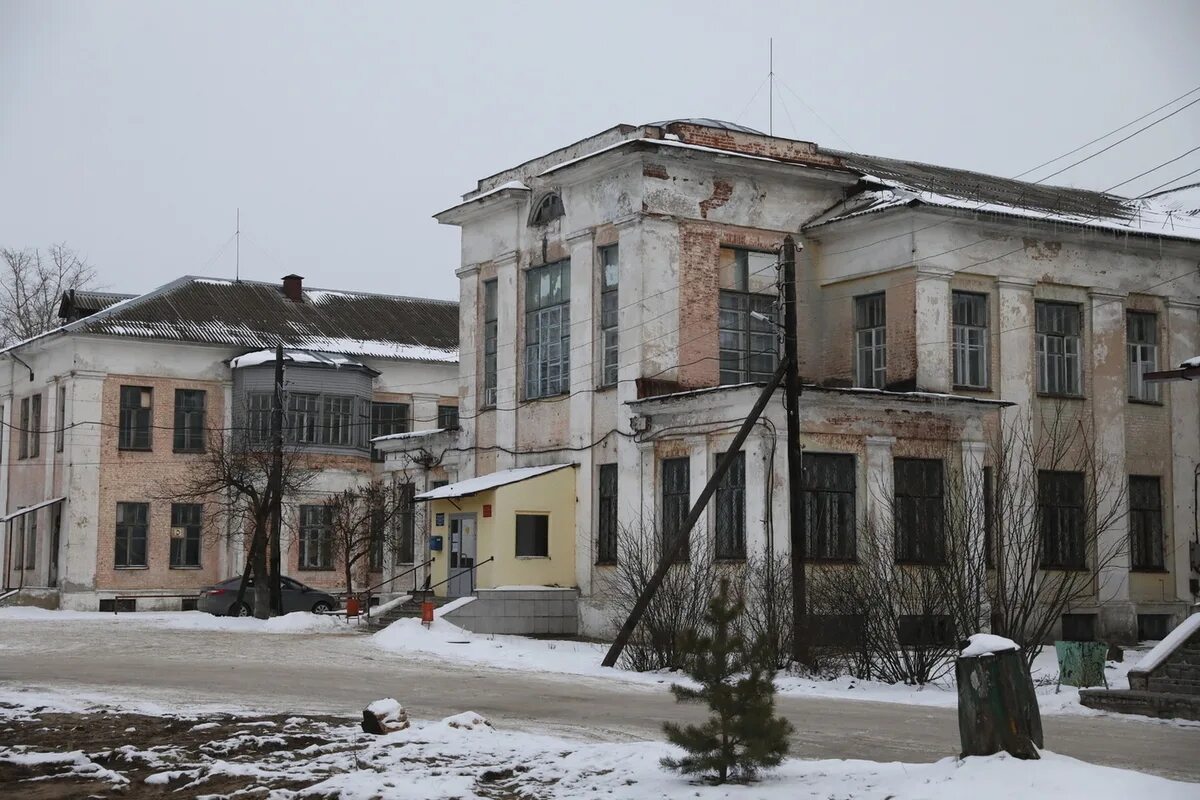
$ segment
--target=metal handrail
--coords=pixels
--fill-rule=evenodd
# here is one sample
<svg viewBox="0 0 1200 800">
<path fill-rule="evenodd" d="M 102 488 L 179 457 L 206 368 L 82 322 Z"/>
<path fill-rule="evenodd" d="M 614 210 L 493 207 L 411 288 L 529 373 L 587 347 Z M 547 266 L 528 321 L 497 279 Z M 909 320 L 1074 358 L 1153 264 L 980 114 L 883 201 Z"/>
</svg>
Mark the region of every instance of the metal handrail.
<svg viewBox="0 0 1200 800">
<path fill-rule="evenodd" d="M 405 571 L 385 580 L 374 586 L 365 589 L 364 592 L 368 597 L 380 588 L 411 573 L 428 566 L 434 561 L 431 557 L 424 562 L 416 565 Z M 416 577 L 414 574 L 413 591 L 417 591 Z"/>
<path fill-rule="evenodd" d="M 429 592 L 438 587 L 447 583 L 454 578 L 461 576 L 465 572 L 473 572 L 481 566 L 495 560 L 494 555 L 480 562 L 476 563 L 469 567 L 459 569 L 459 571 L 450 575 L 445 579 L 436 584 L 427 587 L 421 591 Z M 472 593 L 476 591 L 473 580 L 472 587 Z"/>
</svg>

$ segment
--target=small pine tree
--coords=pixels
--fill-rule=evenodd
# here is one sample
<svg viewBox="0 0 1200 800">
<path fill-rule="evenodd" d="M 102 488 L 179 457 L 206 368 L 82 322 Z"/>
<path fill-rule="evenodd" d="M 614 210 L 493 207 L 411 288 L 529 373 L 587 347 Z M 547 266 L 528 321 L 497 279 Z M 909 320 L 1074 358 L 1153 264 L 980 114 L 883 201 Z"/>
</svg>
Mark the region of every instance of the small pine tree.
<svg viewBox="0 0 1200 800">
<path fill-rule="evenodd" d="M 688 673 L 700 686 L 699 690 L 673 684 L 670 689 L 679 702 L 706 702 L 714 715 L 702 725 L 681 726 L 667 721 L 663 726 L 668 740 L 687 751 L 683 758 L 662 758 L 663 766 L 688 774 L 705 774 L 721 784 L 731 779 L 752 780 L 760 769 L 778 766 L 786 755 L 792 726 L 785 718 L 774 716 L 774 673 L 757 652 L 749 652 L 734 625 L 744 609 L 742 601 L 729 595 L 728 580 L 722 579 L 718 593 L 710 600 L 704 620 L 707 635 L 691 629 L 683 634 L 683 650 L 688 656 Z"/>
</svg>

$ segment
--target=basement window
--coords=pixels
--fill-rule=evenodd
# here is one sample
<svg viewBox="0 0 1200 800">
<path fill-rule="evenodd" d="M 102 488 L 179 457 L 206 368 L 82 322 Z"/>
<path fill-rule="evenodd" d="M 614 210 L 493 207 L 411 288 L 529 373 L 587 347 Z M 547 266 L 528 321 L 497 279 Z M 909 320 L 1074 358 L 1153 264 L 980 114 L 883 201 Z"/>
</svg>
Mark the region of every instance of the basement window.
<svg viewBox="0 0 1200 800">
<path fill-rule="evenodd" d="M 1170 630 L 1170 615 L 1164 614 L 1137 614 L 1137 621 L 1138 632 L 1137 637 L 1139 641 L 1160 641 L 1166 637 Z"/>
</svg>

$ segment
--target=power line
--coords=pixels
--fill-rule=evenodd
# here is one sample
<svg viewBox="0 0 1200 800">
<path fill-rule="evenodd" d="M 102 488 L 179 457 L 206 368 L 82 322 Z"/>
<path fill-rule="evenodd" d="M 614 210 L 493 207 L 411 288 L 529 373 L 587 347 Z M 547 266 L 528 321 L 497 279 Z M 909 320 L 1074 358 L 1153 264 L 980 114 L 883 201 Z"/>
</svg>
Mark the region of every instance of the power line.
<svg viewBox="0 0 1200 800">
<path fill-rule="evenodd" d="M 1160 164 L 1135 176 L 1120 183 L 1114 185 L 1105 190 L 1107 192 L 1119 187 L 1125 185 L 1186 157 L 1200 149 L 1199 145 L 1174 158 Z"/>
<path fill-rule="evenodd" d="M 1200 172 L 1200 168 L 1197 169 L 1174 178 L 1149 190 L 1149 191 L 1139 196 L 1139 199 L 1144 199 L 1151 198 L 1177 191 L 1190 188 L 1194 188 L 1200 184 L 1196 184 L 1174 187 L 1161 192 L 1159 190 L 1165 187 L 1196 174 Z"/>
</svg>

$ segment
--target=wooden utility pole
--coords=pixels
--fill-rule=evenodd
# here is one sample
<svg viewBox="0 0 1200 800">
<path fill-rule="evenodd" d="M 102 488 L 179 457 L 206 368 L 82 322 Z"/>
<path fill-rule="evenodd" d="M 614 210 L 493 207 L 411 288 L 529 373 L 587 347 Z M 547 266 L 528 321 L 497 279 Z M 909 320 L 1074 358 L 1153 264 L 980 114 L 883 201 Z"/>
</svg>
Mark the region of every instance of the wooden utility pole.
<svg viewBox="0 0 1200 800">
<path fill-rule="evenodd" d="M 270 601 L 272 612 L 276 614 L 283 614 L 281 590 L 281 537 L 283 446 L 283 396 L 284 374 L 282 343 L 276 346 L 274 386 L 271 423 L 272 437 L 272 463 L 269 479 L 270 485 L 268 491 L 271 499 L 270 540 Z"/>
<path fill-rule="evenodd" d="M 762 412 L 783 380 L 787 364 L 781 363 L 762 392 L 735 436 L 728 450 L 724 453 L 697 500 L 682 523 L 680 530 L 669 546 L 665 546 L 659 563 L 642 593 L 639 597 L 602 662 L 603 666 L 614 667 L 637 625 L 663 581 L 668 571 L 689 544 L 691 532 L 715 491 L 721 479 L 728 470 Z"/>
<path fill-rule="evenodd" d="M 786 367 L 785 394 L 790 544 L 793 600 L 793 656 L 798 663 L 809 663 L 809 633 L 807 623 L 806 543 L 801 495 L 802 475 L 802 458 L 799 438 L 800 430 L 799 400 L 802 392 L 798 366 L 796 275 L 797 246 L 793 237 L 789 234 L 784 240 L 781 262 L 784 338 L 784 363 Z"/>
</svg>

